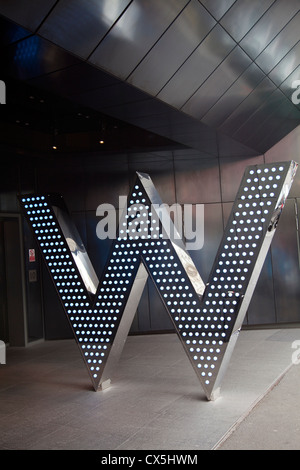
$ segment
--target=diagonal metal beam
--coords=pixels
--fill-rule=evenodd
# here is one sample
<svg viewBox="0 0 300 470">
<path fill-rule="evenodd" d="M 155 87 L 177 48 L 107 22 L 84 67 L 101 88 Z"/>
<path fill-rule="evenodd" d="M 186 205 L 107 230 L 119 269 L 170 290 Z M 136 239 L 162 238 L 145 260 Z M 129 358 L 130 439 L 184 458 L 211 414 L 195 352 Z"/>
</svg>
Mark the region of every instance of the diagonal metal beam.
<svg viewBox="0 0 300 470">
<path fill-rule="evenodd" d="M 176 331 L 209 400 L 216 398 L 246 312 L 297 168 L 295 161 L 252 166 L 246 169 L 207 284 L 205 285 L 175 228 L 149 176 L 138 173 L 100 282 L 97 277 L 81 240 L 61 197 L 50 195 L 29 195 L 20 197 L 20 203 L 26 218 L 33 231 L 71 326 L 95 390 L 108 386 L 115 365 L 119 358 L 148 276 L 152 279 L 172 320 Z"/>
</svg>

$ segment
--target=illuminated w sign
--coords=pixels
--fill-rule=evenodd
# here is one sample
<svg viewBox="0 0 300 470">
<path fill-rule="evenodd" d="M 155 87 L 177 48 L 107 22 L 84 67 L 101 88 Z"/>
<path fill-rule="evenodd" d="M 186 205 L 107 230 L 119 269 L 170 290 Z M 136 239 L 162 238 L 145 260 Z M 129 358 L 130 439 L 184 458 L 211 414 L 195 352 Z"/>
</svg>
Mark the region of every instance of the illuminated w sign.
<svg viewBox="0 0 300 470">
<path fill-rule="evenodd" d="M 267 165 L 252 166 L 246 170 L 215 260 L 209 280 L 205 285 L 176 231 L 149 176 L 139 173 L 127 204 L 102 277 L 99 282 L 76 229 L 70 218 L 60 196 L 46 195 L 33 195 L 21 197 L 20 202 L 29 223 L 33 230 L 72 328 L 95 389 L 104 388 L 110 380 L 112 368 L 119 358 L 147 279 L 151 277 L 172 320 L 177 333 L 209 400 L 215 398 L 243 321 L 246 312 L 298 165 L 292 161 Z M 152 230 L 147 227 L 151 216 Z"/>
</svg>

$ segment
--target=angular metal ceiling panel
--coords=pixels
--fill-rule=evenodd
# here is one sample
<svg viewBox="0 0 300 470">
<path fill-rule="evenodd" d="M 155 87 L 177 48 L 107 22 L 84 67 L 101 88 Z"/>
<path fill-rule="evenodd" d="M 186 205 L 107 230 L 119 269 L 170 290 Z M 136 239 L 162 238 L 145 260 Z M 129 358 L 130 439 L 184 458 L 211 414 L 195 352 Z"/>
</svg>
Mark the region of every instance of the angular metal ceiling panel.
<svg viewBox="0 0 300 470">
<path fill-rule="evenodd" d="M 47 88 L 54 92 L 67 97 L 70 98 L 74 95 L 89 93 L 92 90 L 97 90 L 109 87 L 113 85 L 119 84 L 119 80 L 108 74 L 99 73 L 99 70 L 86 62 L 81 62 L 68 67 L 56 70 L 45 75 L 35 77 L 30 80 L 30 84 L 43 88 Z"/>
<path fill-rule="evenodd" d="M 266 77 L 248 96 L 234 111 L 219 128 L 219 130 L 229 135 L 233 134 L 250 118 L 253 113 L 255 113 L 262 103 L 266 101 L 269 97 L 276 89 L 275 85 Z"/>
<path fill-rule="evenodd" d="M 185 62 L 157 96 L 162 100 L 177 108 L 181 108 L 195 92 L 218 66 L 236 45 L 227 33 L 217 24 L 205 39 Z"/>
<path fill-rule="evenodd" d="M 248 8 L 249 4 L 249 0 L 237 0 L 234 4 L 229 10 L 223 17 L 220 22 L 220 23 L 233 38 L 238 42 L 242 39 L 253 26 L 271 5 L 275 0 L 251 0 L 251 9 Z M 246 9 L 248 10 L 246 15 L 245 13 Z"/>
<path fill-rule="evenodd" d="M 136 125 L 213 155 L 230 153 L 244 155 L 264 152 L 289 130 L 300 124 L 300 108 L 292 99 L 294 81 L 300 79 L 300 0 L 96 0 L 9 0 L 0 0 L 0 13 L 4 18 L 0 19 L 1 61 L 4 73 L 69 97 L 75 101 Z M 18 24 L 5 25 L 8 17 Z"/>
<path fill-rule="evenodd" d="M 245 71 L 232 85 L 209 111 L 203 116 L 202 121 L 206 124 L 215 128 L 219 128 L 222 124 L 250 94 L 264 78 L 264 74 L 256 64 L 252 63 Z"/>
<path fill-rule="evenodd" d="M 131 0 L 106 0 L 102 1 L 96 0 L 88 0 L 88 9 L 86 3 L 81 0 L 60 0 L 57 5 L 50 14 L 39 30 L 39 34 L 53 42 L 83 58 L 87 59 L 108 31 L 127 7 Z"/>
<path fill-rule="evenodd" d="M 137 90 L 129 85 L 125 83 L 120 82 L 109 86 L 105 87 L 105 89 L 99 88 L 81 93 L 76 95 L 76 100 L 82 103 L 86 103 L 87 106 L 96 107 L 107 112 L 108 109 L 118 105 L 120 107 L 124 108 L 124 105 L 128 104 L 132 105 L 134 103 L 145 102 L 147 98 L 142 91 Z M 124 119 L 124 115 L 122 115 L 122 119 Z"/>
<path fill-rule="evenodd" d="M 16 78 L 23 80 L 27 80 L 34 77 L 47 74 L 59 69 L 67 67 L 79 62 L 79 59 L 71 55 L 55 45 L 47 42 L 38 36 L 33 35 L 25 39 L 9 46 L 4 50 L 0 51 L 1 65 L 5 72 Z"/>
<path fill-rule="evenodd" d="M 207 9 L 216 20 L 220 20 L 220 19 L 227 11 L 236 0 L 221 0 L 223 1 L 217 0 L 201 0 L 201 2 Z"/>
<path fill-rule="evenodd" d="M 295 45 L 299 40 L 300 14 L 300 12 L 291 19 L 291 20 L 281 31 L 256 59 L 255 61 L 267 75 Z"/>
<path fill-rule="evenodd" d="M 231 53 L 230 53 L 213 73 L 209 77 L 205 82 L 186 103 L 182 108 L 183 111 L 199 119 L 201 119 L 226 91 L 250 65 L 251 61 L 244 51 L 237 46 Z"/>
<path fill-rule="evenodd" d="M 280 88 L 283 92 L 289 99 L 291 102 L 293 92 L 295 91 L 295 87 L 292 86 L 295 81 L 300 79 L 300 65 L 298 65 L 298 66 L 287 78 L 280 86 Z M 299 106 L 295 107 L 299 112 Z"/>
<path fill-rule="evenodd" d="M 148 53 L 142 61 L 128 78 L 127 81 L 140 88 L 154 95 L 156 95 L 205 37 L 214 26 L 216 22 L 200 3 L 196 0 L 192 0 L 188 4 L 159 40 Z"/>
<path fill-rule="evenodd" d="M 145 55 L 175 19 L 188 2 L 188 0 L 168 0 L 167 2 L 159 0 L 140 0 L 138 1 L 133 1 L 118 21 L 114 24 L 109 33 L 103 40 L 91 56 L 90 61 L 94 64 L 103 68 L 107 71 L 114 74 L 120 78 L 125 79 L 134 69 L 139 63 Z"/>
<path fill-rule="evenodd" d="M 299 65 L 300 49 L 300 40 L 285 56 L 273 69 L 269 74 L 270 79 L 277 85 L 280 86 L 294 71 Z"/>
<path fill-rule="evenodd" d="M 236 138 L 246 142 L 252 139 L 253 135 L 257 135 L 259 133 L 263 134 L 265 132 L 263 124 L 267 121 L 276 117 L 278 108 L 284 115 L 284 108 L 286 100 L 283 94 L 279 89 L 275 89 L 273 93 L 270 93 L 267 99 L 243 122 L 238 130 L 233 133 Z M 260 129 L 256 125 L 257 121 L 261 123 Z"/>
<path fill-rule="evenodd" d="M 23 39 L 30 36 L 31 34 L 29 31 L 18 25 L 11 23 L 7 24 L 9 23 L 4 18 L 0 17 L 0 41 L 1 47 L 4 47 L 10 44 L 14 43 Z"/>
<path fill-rule="evenodd" d="M 12 0 L 0 0 L 0 11 L 2 15 L 8 18 L 27 29 L 34 32 L 39 26 L 46 16 L 51 10 L 57 2 L 57 0 Z"/>
<path fill-rule="evenodd" d="M 252 59 L 256 59 L 258 56 L 293 17 L 299 10 L 299 0 L 286 0 L 288 1 L 276 0 L 271 7 L 240 42 L 241 47 L 249 54 Z"/>
</svg>

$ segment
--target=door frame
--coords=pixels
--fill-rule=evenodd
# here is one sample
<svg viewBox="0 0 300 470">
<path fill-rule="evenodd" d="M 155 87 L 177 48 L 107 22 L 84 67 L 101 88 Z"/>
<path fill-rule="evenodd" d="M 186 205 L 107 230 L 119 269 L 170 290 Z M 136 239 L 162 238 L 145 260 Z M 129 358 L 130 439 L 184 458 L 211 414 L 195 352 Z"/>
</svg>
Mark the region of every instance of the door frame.
<svg viewBox="0 0 300 470">
<path fill-rule="evenodd" d="M 21 346 L 25 347 L 29 344 L 28 340 L 27 319 L 27 312 L 26 291 L 25 270 L 24 247 L 24 243 L 22 225 L 22 218 L 20 214 L 4 212 L 0 212 L 0 219 L 3 220 L 16 220 L 18 224 L 19 244 L 20 256 L 21 278 L 22 302 L 22 311 L 18 317 L 18 322 L 20 322 L 18 325 L 18 338 L 17 343 L 15 343 L 11 346 Z M 8 317 L 9 329 L 8 334 L 11 339 L 12 333 L 11 329 L 13 324 L 10 323 L 9 312 L 8 313 Z M 9 341 L 8 346 L 10 345 L 10 340 Z"/>
</svg>

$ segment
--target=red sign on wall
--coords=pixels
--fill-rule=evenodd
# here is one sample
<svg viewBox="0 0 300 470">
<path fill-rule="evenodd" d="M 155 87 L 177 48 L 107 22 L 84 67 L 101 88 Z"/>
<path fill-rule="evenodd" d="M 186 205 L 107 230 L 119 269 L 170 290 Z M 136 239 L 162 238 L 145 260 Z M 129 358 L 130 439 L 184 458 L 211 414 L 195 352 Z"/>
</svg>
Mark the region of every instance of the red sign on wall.
<svg viewBox="0 0 300 470">
<path fill-rule="evenodd" d="M 35 262 L 36 260 L 35 253 L 35 249 L 29 249 L 29 262 Z"/>
</svg>

